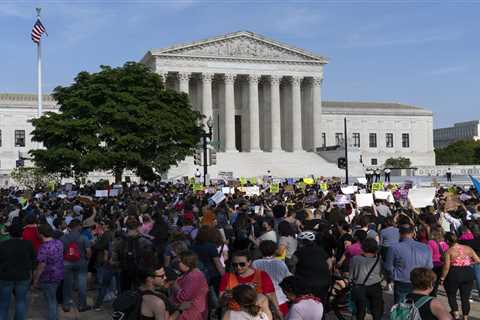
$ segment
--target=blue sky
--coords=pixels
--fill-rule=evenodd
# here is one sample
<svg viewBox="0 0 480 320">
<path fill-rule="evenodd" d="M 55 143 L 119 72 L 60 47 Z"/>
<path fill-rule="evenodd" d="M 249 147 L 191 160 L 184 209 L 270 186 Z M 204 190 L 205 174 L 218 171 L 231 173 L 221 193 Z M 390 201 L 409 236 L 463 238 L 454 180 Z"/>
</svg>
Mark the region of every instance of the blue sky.
<svg viewBox="0 0 480 320">
<path fill-rule="evenodd" d="M 413 0 L 391 1 L 360 0 L 310 1 L 197 1 L 193 0 L 177 1 L 144 0 L 140 1 L 61 1 L 0 1 L 0 35 L 3 43 L 0 49 L 0 92 L 36 92 L 36 50 L 29 33 L 35 20 L 35 7 L 41 6 L 43 19 L 49 35 L 44 41 L 44 88 L 49 93 L 56 85 L 68 85 L 77 73 L 84 70 L 94 72 L 102 64 L 117 66 L 131 60 L 138 61 L 147 50 L 201 39 L 240 30 L 248 30 L 328 57 L 330 61 L 325 70 L 323 98 L 328 100 L 389 101 L 406 103 L 425 107 L 435 112 L 435 127 L 447 126 L 459 121 L 480 119 L 480 18 L 480 0 L 433 1 Z"/>
</svg>

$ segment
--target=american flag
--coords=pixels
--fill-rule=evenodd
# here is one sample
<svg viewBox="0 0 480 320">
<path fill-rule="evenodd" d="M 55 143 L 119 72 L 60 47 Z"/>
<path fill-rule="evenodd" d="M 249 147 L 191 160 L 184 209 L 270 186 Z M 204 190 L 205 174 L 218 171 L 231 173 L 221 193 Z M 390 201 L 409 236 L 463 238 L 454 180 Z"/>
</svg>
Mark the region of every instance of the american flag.
<svg viewBox="0 0 480 320">
<path fill-rule="evenodd" d="M 37 44 L 39 44 L 42 34 L 45 33 L 46 35 L 46 30 L 42 23 L 41 22 L 38 18 L 32 29 L 31 36 L 32 41 Z"/>
</svg>

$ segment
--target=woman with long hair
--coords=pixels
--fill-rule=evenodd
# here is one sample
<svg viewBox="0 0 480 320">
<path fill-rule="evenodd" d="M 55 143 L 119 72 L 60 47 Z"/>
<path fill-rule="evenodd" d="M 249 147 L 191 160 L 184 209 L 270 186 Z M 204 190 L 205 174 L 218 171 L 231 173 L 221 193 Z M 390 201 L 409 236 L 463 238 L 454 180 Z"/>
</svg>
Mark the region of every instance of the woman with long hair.
<svg viewBox="0 0 480 320">
<path fill-rule="evenodd" d="M 190 302 L 190 306 L 182 312 L 180 316 L 176 319 L 181 320 L 203 320 L 207 319 L 208 311 L 207 299 L 208 289 L 207 281 L 203 273 L 198 268 L 198 257 L 193 251 L 186 251 L 180 254 L 180 261 L 178 266 L 182 274 L 177 280 L 174 287 L 174 302 L 179 305 L 186 302 Z"/>
<path fill-rule="evenodd" d="M 430 234 L 430 239 L 427 243 L 432 255 L 433 271 L 436 275 L 436 281 L 432 291 L 431 296 L 435 297 L 437 293 L 438 288 L 445 258 L 445 254 L 448 249 L 448 244 L 444 241 L 444 237 L 443 230 L 440 226 L 432 227 Z"/>
<path fill-rule="evenodd" d="M 458 306 L 456 298 L 458 290 L 460 293 L 461 303 L 462 307 L 463 319 L 467 320 L 470 310 L 470 304 L 469 300 L 471 292 L 473 288 L 474 278 L 474 272 L 471 266 L 475 263 L 480 263 L 480 259 L 473 250 L 469 247 L 458 243 L 458 237 L 453 233 L 449 232 L 445 234 L 445 239 L 450 247 L 445 254 L 445 261 L 442 272 L 441 283 L 443 282 L 452 314 L 456 320 L 460 318 Z"/>
<path fill-rule="evenodd" d="M 271 316 L 264 312 L 259 304 L 258 294 L 254 288 L 248 285 L 237 285 L 232 291 L 233 298 L 239 306 L 239 310 L 230 310 L 225 313 L 223 320 L 271 320 Z"/>
</svg>

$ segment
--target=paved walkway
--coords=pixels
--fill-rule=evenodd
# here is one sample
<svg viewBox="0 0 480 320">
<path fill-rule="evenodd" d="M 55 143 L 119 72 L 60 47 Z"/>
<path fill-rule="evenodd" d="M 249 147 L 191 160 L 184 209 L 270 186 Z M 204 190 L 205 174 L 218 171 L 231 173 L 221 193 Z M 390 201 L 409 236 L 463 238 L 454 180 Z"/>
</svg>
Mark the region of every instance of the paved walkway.
<svg viewBox="0 0 480 320">
<path fill-rule="evenodd" d="M 106 303 L 104 310 L 100 311 L 94 311 L 94 310 L 82 313 L 78 313 L 78 311 L 73 309 L 68 313 L 64 313 L 61 308 L 59 308 L 60 316 L 60 320 L 96 320 L 111 319 L 111 305 Z M 46 319 L 43 304 L 43 299 L 40 292 L 34 291 L 30 296 L 30 303 L 29 314 L 27 319 L 32 320 L 41 320 Z M 476 291 L 474 291 L 475 302 L 471 303 L 472 310 L 470 319 L 475 320 L 480 320 L 480 300 Z M 392 294 L 385 292 L 384 297 L 386 304 L 386 310 L 389 310 L 392 304 Z M 444 304 L 448 309 L 448 304 L 445 296 L 440 291 L 440 297 L 439 297 Z M 93 304 L 94 291 L 90 291 L 88 301 L 89 305 Z M 332 313 L 326 319 L 330 320 L 337 318 Z M 386 312 L 384 318 L 388 320 L 388 312 Z"/>
</svg>

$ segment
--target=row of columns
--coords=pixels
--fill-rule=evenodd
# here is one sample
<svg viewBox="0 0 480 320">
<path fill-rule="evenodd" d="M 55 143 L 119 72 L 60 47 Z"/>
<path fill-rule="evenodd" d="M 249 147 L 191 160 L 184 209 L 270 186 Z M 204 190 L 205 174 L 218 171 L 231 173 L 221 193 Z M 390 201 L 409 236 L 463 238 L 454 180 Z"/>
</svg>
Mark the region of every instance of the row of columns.
<svg viewBox="0 0 480 320">
<path fill-rule="evenodd" d="M 234 85 L 237 74 L 227 73 L 223 76 L 225 87 L 225 152 L 236 152 L 235 139 L 235 108 Z M 261 75 L 253 74 L 248 75 L 249 89 L 249 117 L 250 131 L 249 138 L 250 152 L 256 152 L 261 151 L 260 146 L 259 98 L 258 91 L 258 86 Z M 283 77 L 278 75 L 268 75 L 270 85 L 271 119 L 271 151 L 281 151 L 281 113 L 280 90 L 280 83 Z M 291 82 L 292 88 L 292 152 L 303 151 L 302 142 L 302 116 L 301 83 L 304 77 L 294 76 L 286 78 Z M 321 113 L 321 86 L 322 78 L 318 77 L 312 77 L 313 93 L 312 99 L 313 101 L 313 143 L 314 147 L 319 147 L 321 143 L 320 139 L 321 135 L 320 129 Z M 214 73 L 202 73 L 202 112 L 206 119 L 213 117 L 212 100 L 212 81 L 214 77 Z M 192 73 L 180 72 L 177 75 L 179 82 L 179 91 L 189 94 L 189 81 Z M 167 78 L 168 72 L 160 74 L 165 82 Z"/>
</svg>

